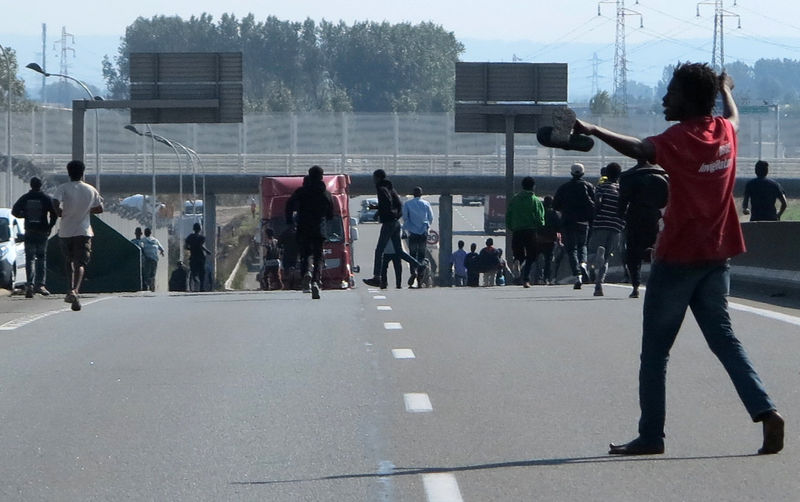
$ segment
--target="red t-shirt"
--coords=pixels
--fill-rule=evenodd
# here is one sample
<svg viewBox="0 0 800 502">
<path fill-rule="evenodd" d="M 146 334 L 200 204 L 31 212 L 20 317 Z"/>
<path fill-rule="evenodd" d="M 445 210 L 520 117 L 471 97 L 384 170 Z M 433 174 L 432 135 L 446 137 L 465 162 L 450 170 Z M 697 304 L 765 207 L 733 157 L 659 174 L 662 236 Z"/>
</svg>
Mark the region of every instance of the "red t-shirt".
<svg viewBox="0 0 800 502">
<path fill-rule="evenodd" d="M 669 128 L 661 134 L 647 139 L 655 146 L 655 160 L 669 175 L 669 199 L 664 216 L 664 228 L 658 239 L 655 253 L 657 258 L 667 262 L 690 263 L 727 259 L 745 251 L 745 244 L 733 197 L 736 168 L 737 138 L 732 123 L 725 118 L 708 116 L 684 121 Z"/>
</svg>

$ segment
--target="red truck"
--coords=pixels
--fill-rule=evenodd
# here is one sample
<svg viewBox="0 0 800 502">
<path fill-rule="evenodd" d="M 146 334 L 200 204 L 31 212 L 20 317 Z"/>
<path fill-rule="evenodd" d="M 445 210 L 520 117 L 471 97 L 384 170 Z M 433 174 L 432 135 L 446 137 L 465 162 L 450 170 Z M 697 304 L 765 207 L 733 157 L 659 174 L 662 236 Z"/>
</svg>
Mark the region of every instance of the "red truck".
<svg viewBox="0 0 800 502">
<path fill-rule="evenodd" d="M 328 224 L 328 239 L 323 245 L 324 267 L 322 273 L 323 289 L 346 289 L 354 286 L 353 244 L 358 235 L 355 218 L 350 218 L 349 207 L 349 193 L 350 179 L 348 175 L 325 175 L 323 180 L 332 196 L 334 217 Z M 262 228 L 272 228 L 276 236 L 281 234 L 287 227 L 285 220 L 285 209 L 287 201 L 297 188 L 302 186 L 304 176 L 280 176 L 276 177 L 263 177 L 260 184 L 261 206 L 261 220 Z"/>
<path fill-rule="evenodd" d="M 506 199 L 506 195 L 488 195 L 484 207 L 484 229 L 487 234 L 490 234 L 498 230 L 505 229 Z"/>
</svg>

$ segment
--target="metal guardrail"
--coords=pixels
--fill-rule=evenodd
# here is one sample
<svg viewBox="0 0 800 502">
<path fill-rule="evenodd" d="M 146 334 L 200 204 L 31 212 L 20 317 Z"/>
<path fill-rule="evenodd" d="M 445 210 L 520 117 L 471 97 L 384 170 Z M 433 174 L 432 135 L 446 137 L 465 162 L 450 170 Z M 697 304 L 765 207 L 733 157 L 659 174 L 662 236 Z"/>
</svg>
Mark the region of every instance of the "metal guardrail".
<svg viewBox="0 0 800 502">
<path fill-rule="evenodd" d="M 451 175 L 468 176 L 503 176 L 505 172 L 505 158 L 500 155 L 363 155 L 345 156 L 334 154 L 275 154 L 201 154 L 205 174 L 246 174 L 303 175 L 311 165 L 321 165 L 328 173 L 367 174 L 379 168 L 390 174 L 445 176 Z M 569 166 L 576 162 L 583 163 L 589 175 L 599 176 L 600 168 L 610 162 L 617 162 L 626 167 L 634 164 L 630 159 L 620 156 L 561 155 L 549 157 L 517 155 L 515 159 L 515 174 L 545 177 L 569 177 Z M 133 154 L 101 154 L 102 175 L 147 174 L 153 173 L 149 155 Z M 65 166 L 70 159 L 69 154 L 27 156 L 46 174 L 63 174 Z M 770 163 L 770 175 L 774 178 L 800 178 L 800 159 L 772 159 Z M 157 174 L 179 174 L 179 167 L 174 154 L 156 154 L 155 161 Z M 739 157 L 738 162 L 738 177 L 753 177 L 752 167 L 757 159 Z M 94 156 L 86 158 L 88 178 L 94 174 Z M 184 161 L 180 170 L 185 174 L 191 173 L 191 169 Z"/>
</svg>

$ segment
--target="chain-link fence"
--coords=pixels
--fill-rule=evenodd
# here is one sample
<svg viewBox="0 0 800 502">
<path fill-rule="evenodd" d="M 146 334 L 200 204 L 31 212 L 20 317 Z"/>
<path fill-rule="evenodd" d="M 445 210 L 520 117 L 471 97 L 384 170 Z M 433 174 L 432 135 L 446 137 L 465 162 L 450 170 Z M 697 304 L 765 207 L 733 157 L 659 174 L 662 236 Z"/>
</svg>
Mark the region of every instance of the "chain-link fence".
<svg viewBox="0 0 800 502">
<path fill-rule="evenodd" d="M 382 168 L 391 173 L 497 175 L 505 172 L 504 135 L 497 134 L 455 133 L 453 114 L 331 113 L 260 113 L 246 115 L 243 124 L 166 124 L 153 126 L 154 133 L 193 148 L 198 152 L 207 173 L 245 173 L 300 174 L 311 164 L 321 164 L 328 171 L 356 173 Z M 770 162 L 772 175 L 776 177 L 800 177 L 800 119 L 781 118 L 775 111 L 742 115 L 739 142 L 739 176 L 751 176 L 754 160 L 761 158 Z M 126 112 L 100 110 L 97 128 L 94 113 L 87 113 L 84 142 L 89 176 L 97 169 L 93 135 L 98 131 L 101 170 L 106 173 L 149 173 L 152 169 L 150 140 L 124 130 L 130 118 Z M 12 123 L 13 156 L 29 158 L 47 172 L 61 172 L 71 153 L 71 109 L 43 109 L 31 112 L 14 113 Z M 571 162 L 582 161 L 593 174 L 612 159 L 628 166 L 633 164 L 599 142 L 589 153 L 567 152 L 540 147 L 532 134 L 518 134 L 515 139 L 515 172 L 536 175 L 565 175 Z M 656 134 L 668 126 L 660 115 L 638 115 L 627 117 L 605 117 L 594 121 L 612 129 L 640 137 Z M 164 145 L 156 144 L 155 164 L 158 172 L 178 172 L 179 158 Z M 5 121 L 0 126 L 0 137 L 6 139 Z"/>
</svg>

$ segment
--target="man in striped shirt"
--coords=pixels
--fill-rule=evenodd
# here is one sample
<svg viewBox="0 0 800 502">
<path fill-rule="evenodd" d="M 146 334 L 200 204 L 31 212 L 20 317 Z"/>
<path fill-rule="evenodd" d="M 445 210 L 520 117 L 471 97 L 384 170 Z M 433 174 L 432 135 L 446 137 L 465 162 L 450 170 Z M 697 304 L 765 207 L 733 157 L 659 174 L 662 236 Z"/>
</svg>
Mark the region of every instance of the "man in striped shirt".
<svg viewBox="0 0 800 502">
<path fill-rule="evenodd" d="M 618 163 L 612 162 L 605 167 L 607 180 L 596 188 L 595 199 L 596 212 L 592 227 L 589 248 L 590 255 L 594 253 L 594 258 L 589 260 L 595 276 L 595 285 L 594 296 L 603 296 L 602 282 L 604 282 L 608 266 L 608 260 L 610 256 L 617 248 L 624 225 L 624 221 L 619 215 L 619 178 L 621 171 L 621 167 Z"/>
</svg>

